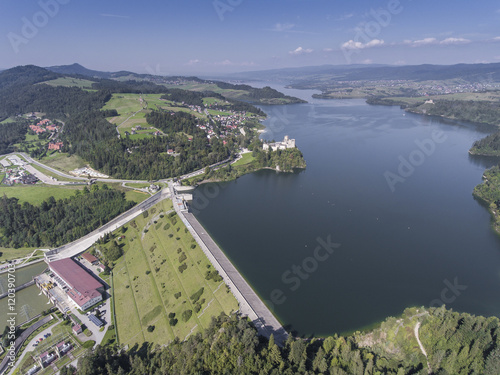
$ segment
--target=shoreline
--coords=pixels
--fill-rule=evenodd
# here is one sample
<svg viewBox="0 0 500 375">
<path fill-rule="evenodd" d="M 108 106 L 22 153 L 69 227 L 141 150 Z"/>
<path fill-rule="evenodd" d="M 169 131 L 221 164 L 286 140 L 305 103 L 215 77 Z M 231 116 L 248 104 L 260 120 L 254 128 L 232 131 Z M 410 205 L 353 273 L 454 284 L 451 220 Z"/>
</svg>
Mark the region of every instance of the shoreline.
<svg viewBox="0 0 500 375">
<path fill-rule="evenodd" d="M 229 259 L 194 215 L 186 210 L 179 209 L 178 205 L 174 204 L 174 209 L 209 260 L 222 277 L 225 283 L 235 297 L 239 304 L 239 312 L 250 319 L 257 329 L 259 334 L 269 339 L 272 334 L 279 345 L 283 345 L 289 335 L 279 321 L 264 303 L 261 298 L 255 291 Z M 175 196 L 172 185 L 170 189 L 173 201 Z"/>
</svg>

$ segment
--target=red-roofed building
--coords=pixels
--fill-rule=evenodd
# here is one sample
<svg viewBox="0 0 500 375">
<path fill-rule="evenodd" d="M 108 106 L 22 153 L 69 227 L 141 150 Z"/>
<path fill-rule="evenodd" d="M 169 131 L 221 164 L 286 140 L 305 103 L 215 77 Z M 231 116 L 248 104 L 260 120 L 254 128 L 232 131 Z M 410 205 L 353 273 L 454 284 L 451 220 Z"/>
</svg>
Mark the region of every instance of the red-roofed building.
<svg viewBox="0 0 500 375">
<path fill-rule="evenodd" d="M 61 150 L 62 146 L 63 146 L 63 142 L 57 142 L 53 143 L 49 143 L 48 146 L 48 150 Z"/>
<path fill-rule="evenodd" d="M 59 128 L 57 126 L 53 125 L 50 125 L 46 126 L 46 128 L 47 130 L 53 132 L 51 131 L 55 131 Z"/>
<path fill-rule="evenodd" d="M 99 260 L 93 255 L 89 253 L 84 253 L 82 254 L 82 258 L 83 258 L 89 262 L 89 263 L 94 264 L 99 263 Z"/>
<path fill-rule="evenodd" d="M 51 122 L 49 121 L 51 120 L 45 119 L 41 120 L 40 123 L 39 121 L 37 125 L 41 126 L 46 125 Z"/>
<path fill-rule="evenodd" d="M 40 127 L 40 126 L 35 125 L 31 125 L 28 127 L 36 133 L 36 134 L 40 134 L 46 131 L 45 129 Z"/>
<path fill-rule="evenodd" d="M 75 334 L 79 334 L 83 332 L 83 331 L 80 325 L 79 324 L 75 324 L 72 328 L 75 333 Z"/>
<path fill-rule="evenodd" d="M 76 262 L 69 258 L 55 261 L 49 263 L 49 269 L 59 278 L 55 278 L 59 285 L 79 309 L 85 310 L 102 300 L 102 294 L 104 291 L 104 286 L 87 272 L 86 270 L 79 266 Z"/>
</svg>

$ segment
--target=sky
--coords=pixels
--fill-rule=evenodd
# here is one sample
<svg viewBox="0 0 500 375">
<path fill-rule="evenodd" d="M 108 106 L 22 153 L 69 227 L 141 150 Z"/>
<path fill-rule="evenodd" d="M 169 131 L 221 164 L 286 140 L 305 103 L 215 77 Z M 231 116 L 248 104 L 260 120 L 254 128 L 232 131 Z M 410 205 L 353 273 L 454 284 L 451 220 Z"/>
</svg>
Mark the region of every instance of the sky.
<svg viewBox="0 0 500 375">
<path fill-rule="evenodd" d="M 127 1 L 104 0 L 0 0 L 0 69 L 29 64 L 44 66 L 78 63 L 90 69 L 109 71 L 129 70 L 134 72 L 164 75 L 186 74 L 201 75 L 316 65 L 373 64 L 409 65 L 428 63 L 440 64 L 500 62 L 500 2 L 489 0 L 476 1 L 462 0 L 196 0 Z"/>
</svg>

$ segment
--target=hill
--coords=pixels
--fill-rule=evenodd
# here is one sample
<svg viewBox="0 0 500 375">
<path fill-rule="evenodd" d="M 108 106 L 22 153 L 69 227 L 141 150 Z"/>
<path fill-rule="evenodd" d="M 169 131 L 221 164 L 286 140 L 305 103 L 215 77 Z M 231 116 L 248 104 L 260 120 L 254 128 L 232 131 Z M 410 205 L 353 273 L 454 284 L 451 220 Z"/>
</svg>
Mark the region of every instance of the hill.
<svg viewBox="0 0 500 375">
<path fill-rule="evenodd" d="M 493 63 L 489 64 L 471 64 L 437 65 L 428 64 L 401 66 L 373 65 L 328 65 L 278 69 L 270 70 L 246 72 L 230 74 L 225 78 L 238 79 L 248 79 L 283 81 L 291 82 L 298 86 L 305 86 L 308 81 L 319 83 L 320 79 L 327 82 L 342 81 L 379 80 L 408 80 L 417 81 L 461 79 L 471 82 L 488 79 L 496 82 L 500 82 L 500 63 Z"/>
</svg>

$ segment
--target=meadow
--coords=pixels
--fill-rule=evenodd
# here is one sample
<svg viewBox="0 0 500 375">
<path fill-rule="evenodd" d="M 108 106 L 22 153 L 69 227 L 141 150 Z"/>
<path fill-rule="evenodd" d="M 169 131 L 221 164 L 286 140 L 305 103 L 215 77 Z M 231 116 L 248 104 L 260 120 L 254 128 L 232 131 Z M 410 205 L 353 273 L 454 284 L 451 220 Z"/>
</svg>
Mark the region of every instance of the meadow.
<svg viewBox="0 0 500 375">
<path fill-rule="evenodd" d="M 237 302 L 221 280 L 206 279 L 207 272 L 214 270 L 206 257 L 180 219 L 172 211 L 172 203 L 168 199 L 149 209 L 147 216 L 141 215 L 126 225 L 124 235 L 119 229 L 117 235 L 126 237 L 120 242 L 125 254 L 117 261 L 113 271 L 113 279 L 116 316 L 116 324 L 121 345 L 131 345 L 149 342 L 162 345 L 171 342 L 176 336 L 182 340 L 194 333 L 208 327 L 212 317 L 223 312 L 229 313 L 238 309 Z"/>
</svg>

